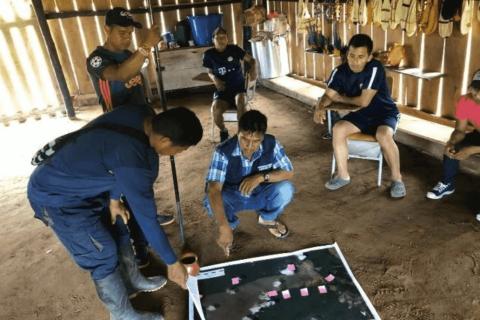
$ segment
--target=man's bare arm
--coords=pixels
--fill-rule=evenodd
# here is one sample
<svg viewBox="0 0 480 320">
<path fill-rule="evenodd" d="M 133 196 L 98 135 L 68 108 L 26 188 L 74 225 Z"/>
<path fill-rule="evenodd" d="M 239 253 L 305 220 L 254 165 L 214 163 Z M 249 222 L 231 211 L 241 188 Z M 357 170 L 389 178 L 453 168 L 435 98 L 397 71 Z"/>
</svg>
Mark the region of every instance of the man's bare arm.
<svg viewBox="0 0 480 320">
<path fill-rule="evenodd" d="M 130 57 L 120 64 L 116 65 L 110 65 L 104 69 L 101 76 L 105 80 L 110 80 L 112 81 L 117 80 L 127 82 L 136 75 L 140 73 L 141 68 L 144 63 L 146 56 L 139 49 L 133 53 Z M 156 45 L 160 40 L 160 31 L 158 25 L 153 25 L 148 31 L 144 42 L 140 47 L 146 52 L 150 52 L 151 48 Z"/>
<path fill-rule="evenodd" d="M 363 89 L 361 95 L 357 97 L 348 97 L 341 95 L 336 91 L 332 89 L 328 88 L 325 93 L 333 102 L 356 106 L 360 108 L 364 108 L 370 105 L 371 101 L 377 92 L 377 90 L 369 89 Z"/>
</svg>

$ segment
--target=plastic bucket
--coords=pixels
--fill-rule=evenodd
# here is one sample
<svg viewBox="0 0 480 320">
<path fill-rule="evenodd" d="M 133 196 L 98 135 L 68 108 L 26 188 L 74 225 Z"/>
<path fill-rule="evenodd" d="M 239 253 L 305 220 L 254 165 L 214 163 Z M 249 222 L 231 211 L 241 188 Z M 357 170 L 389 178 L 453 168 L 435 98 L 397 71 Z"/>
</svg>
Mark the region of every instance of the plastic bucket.
<svg viewBox="0 0 480 320">
<path fill-rule="evenodd" d="M 223 24 L 223 14 L 208 14 L 210 15 L 189 16 L 187 17 L 191 28 L 193 38 L 195 45 L 200 46 L 208 46 L 212 45 L 212 34 L 215 29 Z"/>
</svg>

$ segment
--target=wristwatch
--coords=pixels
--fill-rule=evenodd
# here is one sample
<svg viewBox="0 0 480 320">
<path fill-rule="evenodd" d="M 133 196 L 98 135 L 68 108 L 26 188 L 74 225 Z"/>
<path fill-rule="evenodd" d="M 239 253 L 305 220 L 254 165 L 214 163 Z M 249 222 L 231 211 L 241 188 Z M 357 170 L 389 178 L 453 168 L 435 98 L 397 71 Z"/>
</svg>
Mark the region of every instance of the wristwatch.
<svg viewBox="0 0 480 320">
<path fill-rule="evenodd" d="M 269 182 L 270 178 L 270 177 L 269 173 L 264 173 L 263 176 L 264 182 Z"/>
</svg>

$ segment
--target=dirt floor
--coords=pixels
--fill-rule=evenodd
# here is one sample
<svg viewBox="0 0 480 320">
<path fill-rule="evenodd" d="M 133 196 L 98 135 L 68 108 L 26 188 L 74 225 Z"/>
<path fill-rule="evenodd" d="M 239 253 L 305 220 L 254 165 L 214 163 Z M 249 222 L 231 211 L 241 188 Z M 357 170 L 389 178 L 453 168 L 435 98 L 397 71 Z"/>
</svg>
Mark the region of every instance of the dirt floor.
<svg viewBox="0 0 480 320">
<path fill-rule="evenodd" d="M 402 170 L 408 193 L 404 200 L 390 200 L 387 193 L 389 170 L 385 166 L 383 186 L 376 188 L 376 168 L 374 163 L 361 160 L 350 160 L 352 183 L 341 191 L 329 192 L 323 186 L 329 175 L 331 156 L 331 141 L 320 139 L 324 128 L 313 123 L 311 113 L 299 103 L 272 91 L 259 89 L 253 106 L 269 116 L 269 131 L 282 142 L 295 168 L 294 183 L 297 189 L 294 201 L 286 210 L 283 219 L 291 229 L 291 236 L 284 240 L 275 240 L 263 229 L 256 225 L 253 213 L 244 213 L 235 240 L 235 250 L 229 260 L 283 252 L 334 242 L 339 244 L 355 275 L 383 319 L 454 320 L 480 319 L 480 225 L 473 216 L 478 207 L 479 178 L 462 175 L 458 179 L 457 193 L 442 201 L 426 201 L 425 192 L 437 181 L 441 168 L 440 162 L 401 145 Z M 28 163 L 33 152 L 51 138 L 82 125 L 85 121 L 72 122 L 62 119 L 29 120 L 24 124 L 13 124 L 7 128 L 0 128 L 1 168 L 0 203 L 2 203 L 0 237 L 0 319 L 57 319 L 108 319 L 108 314 L 98 299 L 89 275 L 76 267 L 50 229 L 34 219 L 26 197 L 26 185 L 31 168 Z M 200 255 L 202 265 L 224 262 L 225 258 L 216 244 L 215 226 L 202 210 L 204 179 L 214 145 L 210 136 L 210 95 L 200 94 L 170 101 L 170 105 L 186 105 L 198 114 L 204 126 L 205 134 L 201 144 L 176 157 L 187 243 Z M 186 319 L 186 293 L 170 282 L 166 288 L 152 294 L 141 294 L 132 301 L 138 309 L 163 311 L 167 320 Z M 160 175 L 155 186 L 159 211 L 175 212 L 175 205 L 169 161 L 167 157 L 161 161 Z M 178 226 L 174 224 L 165 228 L 172 242 L 179 249 Z M 159 261 L 146 269 L 147 276 L 165 271 Z M 81 112 L 79 118 L 88 119 L 97 112 Z M 236 126 L 230 123 L 231 133 Z"/>
</svg>

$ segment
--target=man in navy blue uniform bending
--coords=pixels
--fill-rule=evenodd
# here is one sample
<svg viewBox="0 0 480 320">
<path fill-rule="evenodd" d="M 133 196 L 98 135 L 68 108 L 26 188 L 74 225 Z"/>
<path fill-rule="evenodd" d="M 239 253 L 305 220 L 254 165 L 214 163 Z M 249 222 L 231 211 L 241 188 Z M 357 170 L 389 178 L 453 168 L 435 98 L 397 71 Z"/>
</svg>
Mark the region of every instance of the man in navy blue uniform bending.
<svg viewBox="0 0 480 320">
<path fill-rule="evenodd" d="M 129 214 L 120 200 L 120 195 L 125 195 L 129 202 L 131 210 L 151 246 L 167 266 L 169 279 L 185 289 L 187 274 L 185 268 L 177 259 L 162 228 L 157 222 L 157 214 L 153 186 L 158 174 L 159 156 L 177 154 L 200 142 L 203 132 L 200 122 L 194 113 L 183 107 L 174 108 L 156 115 L 149 106 L 128 105 L 116 108 L 112 111 L 104 114 L 87 125 L 90 130 L 83 130 L 72 140 L 62 146 L 49 158 L 41 163 L 31 175 L 28 186 L 28 197 L 36 217 L 46 223 L 54 232 L 78 265 L 90 273 L 100 298 L 110 312 L 112 319 L 122 320 L 153 319 L 164 319 L 160 314 L 140 313 L 132 308 L 128 298 L 139 292 L 157 290 L 165 285 L 166 279 L 160 276 L 148 278 L 143 277 L 137 267 L 130 242 L 128 229 L 120 217 L 127 219 Z M 108 130 L 106 126 L 121 127 L 122 131 Z"/>
</svg>

